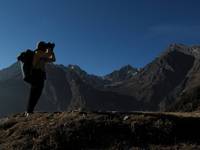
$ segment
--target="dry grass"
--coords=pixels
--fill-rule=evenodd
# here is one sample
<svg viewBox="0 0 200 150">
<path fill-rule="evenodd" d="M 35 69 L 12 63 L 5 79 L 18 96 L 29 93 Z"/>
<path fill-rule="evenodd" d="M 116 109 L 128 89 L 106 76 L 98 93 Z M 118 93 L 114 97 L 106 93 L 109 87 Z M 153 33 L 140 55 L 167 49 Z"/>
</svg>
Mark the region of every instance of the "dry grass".
<svg viewBox="0 0 200 150">
<path fill-rule="evenodd" d="M 99 112 L 60 112 L 56 113 L 36 113 L 27 118 L 22 114 L 17 114 L 6 118 L 0 119 L 0 150 L 10 150 L 14 149 L 19 150 L 27 150 L 31 149 L 40 150 L 51 149 L 55 150 L 66 149 L 139 149 L 143 148 L 148 149 L 200 149 L 200 135 L 197 133 L 200 126 L 200 113 L 196 112 L 192 113 L 177 113 L 169 112 L 165 113 L 141 112 Z"/>
</svg>

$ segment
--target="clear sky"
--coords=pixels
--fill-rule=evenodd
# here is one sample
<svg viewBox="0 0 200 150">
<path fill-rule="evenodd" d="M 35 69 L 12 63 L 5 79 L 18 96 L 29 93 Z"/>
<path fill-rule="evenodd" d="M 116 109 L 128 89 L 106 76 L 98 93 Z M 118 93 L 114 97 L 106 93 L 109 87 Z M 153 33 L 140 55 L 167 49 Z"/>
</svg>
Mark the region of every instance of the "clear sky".
<svg viewBox="0 0 200 150">
<path fill-rule="evenodd" d="M 163 51 L 170 43 L 196 44 L 200 44 L 200 0 L 0 0 L 0 68 L 7 67 L 16 61 L 16 56 L 23 50 L 29 48 L 34 49 L 38 40 L 42 40 L 55 42 L 56 46 L 55 50 L 57 58 L 57 63 L 66 65 L 71 64 L 76 64 L 91 74 L 104 75 L 127 64 L 130 64 L 135 67 L 142 67 L 148 63 Z"/>
</svg>

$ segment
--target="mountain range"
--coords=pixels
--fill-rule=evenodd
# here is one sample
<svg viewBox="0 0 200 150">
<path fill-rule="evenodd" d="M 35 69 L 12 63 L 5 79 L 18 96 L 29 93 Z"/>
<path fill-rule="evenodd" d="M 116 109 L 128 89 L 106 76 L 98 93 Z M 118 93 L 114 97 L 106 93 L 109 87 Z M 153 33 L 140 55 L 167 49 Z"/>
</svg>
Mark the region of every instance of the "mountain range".
<svg viewBox="0 0 200 150">
<path fill-rule="evenodd" d="M 138 69 L 128 65 L 107 75 L 103 76 L 98 76 L 89 74 L 76 65 L 68 65 L 68 66 L 53 64 L 48 64 L 46 68 L 47 70 L 47 79 L 43 93 L 36 108 L 37 111 L 52 111 L 77 110 L 104 111 L 198 111 L 200 107 L 200 60 L 200 46 L 188 46 L 181 44 L 171 44 L 165 49 L 161 55 L 157 57 L 151 62 L 142 68 Z M 6 115 L 11 113 L 22 112 L 26 110 L 26 106 L 29 94 L 29 85 L 24 82 L 22 78 L 20 62 L 17 62 L 9 67 L 0 71 L 0 115 Z"/>
</svg>

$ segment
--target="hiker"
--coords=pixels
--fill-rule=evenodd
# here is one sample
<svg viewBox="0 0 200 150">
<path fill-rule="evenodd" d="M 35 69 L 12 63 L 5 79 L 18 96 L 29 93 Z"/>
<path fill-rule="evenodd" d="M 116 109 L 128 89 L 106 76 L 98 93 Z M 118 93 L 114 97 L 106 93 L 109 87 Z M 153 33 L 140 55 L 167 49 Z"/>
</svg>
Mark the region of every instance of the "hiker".
<svg viewBox="0 0 200 150">
<path fill-rule="evenodd" d="M 33 113 L 35 105 L 36 105 L 42 93 L 43 87 L 44 87 L 44 83 L 46 79 L 46 75 L 45 66 L 47 63 L 55 62 L 56 60 L 55 55 L 53 50 L 55 46 L 55 44 L 53 43 L 46 43 L 42 41 L 38 43 L 37 48 L 34 52 L 32 58 L 30 57 L 28 58 L 32 59 L 28 61 L 33 63 L 28 65 L 30 66 L 23 69 L 29 68 L 28 71 L 23 71 L 27 74 L 25 74 L 24 81 L 28 82 L 31 86 L 28 104 L 27 107 L 27 111 L 24 115 L 29 116 L 29 114 Z M 26 64 L 27 63 L 24 63 L 24 67 Z M 19 57 L 18 60 L 20 60 Z"/>
</svg>

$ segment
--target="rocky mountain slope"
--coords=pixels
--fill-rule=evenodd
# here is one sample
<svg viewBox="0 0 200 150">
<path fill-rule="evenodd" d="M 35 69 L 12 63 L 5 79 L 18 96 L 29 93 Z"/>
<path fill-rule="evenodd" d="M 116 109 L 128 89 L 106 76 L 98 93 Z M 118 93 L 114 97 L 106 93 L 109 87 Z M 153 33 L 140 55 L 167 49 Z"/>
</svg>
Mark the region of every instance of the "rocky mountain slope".
<svg viewBox="0 0 200 150">
<path fill-rule="evenodd" d="M 124 111 L 142 110 L 145 111 L 191 111 L 198 110 L 200 105 L 200 50 L 200 46 L 188 46 L 180 44 L 171 44 L 163 53 L 143 68 L 137 69 L 129 65 L 122 67 L 122 68 L 102 77 L 101 76 L 91 75 L 76 65 L 70 65 L 66 66 L 60 65 L 47 65 L 47 81 L 41 99 L 38 104 L 36 110 L 51 111 L 59 111 L 79 109 L 84 110 L 99 110 L 103 111 L 107 110 Z M 0 71 L 0 116 L 14 112 L 20 112 L 24 111 L 26 106 L 30 87 L 23 82 L 19 63 L 15 63 L 7 68 Z"/>
<path fill-rule="evenodd" d="M 200 66 L 200 47 L 196 46 L 189 47 L 184 45 L 176 44 L 172 44 L 158 57 L 139 71 L 134 77 L 118 85 L 110 87 L 106 90 L 109 90 L 126 95 L 134 96 L 138 101 L 142 101 L 144 104 L 144 110 L 151 110 L 155 111 L 159 110 L 163 111 L 168 110 L 174 110 L 172 111 L 181 110 L 188 110 L 184 108 L 185 104 L 181 106 L 178 104 L 183 102 L 182 99 L 186 99 L 184 103 L 190 103 L 186 105 L 191 105 L 191 101 L 196 100 L 197 106 L 193 108 L 193 107 L 189 110 L 195 110 L 199 104 L 198 89 L 200 86 L 199 78 L 200 78 L 199 73 L 200 69 L 199 64 Z M 196 96 L 191 97 L 189 93 L 194 93 L 192 94 Z M 190 101 L 186 96 L 190 97 Z"/>
<path fill-rule="evenodd" d="M 148 113 L 134 112 L 130 113 L 110 112 L 62 112 L 58 113 L 36 113 L 28 117 L 24 117 L 24 114 L 16 114 L 0 119 L 0 150 L 11 150 L 15 149 L 22 150 L 32 150 L 30 149 L 44 150 L 55 149 L 53 150 L 67 149 L 71 150 L 78 149 L 92 149 L 96 150 L 105 149 L 109 150 L 132 149 L 146 149 L 153 150 L 157 149 L 162 150 L 181 150 L 200 149 L 200 134 L 197 132 L 200 125 L 200 113 Z"/>
</svg>

